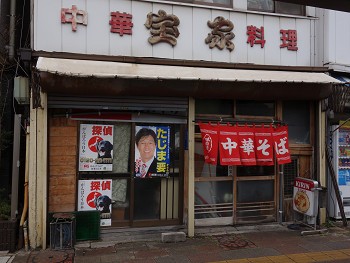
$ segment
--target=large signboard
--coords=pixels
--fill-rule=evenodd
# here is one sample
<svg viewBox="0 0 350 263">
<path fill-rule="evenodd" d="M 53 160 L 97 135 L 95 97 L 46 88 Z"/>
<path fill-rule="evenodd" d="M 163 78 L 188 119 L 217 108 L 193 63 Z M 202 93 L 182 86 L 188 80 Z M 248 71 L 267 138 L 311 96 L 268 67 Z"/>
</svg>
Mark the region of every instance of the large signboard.
<svg viewBox="0 0 350 263">
<path fill-rule="evenodd" d="M 79 180 L 78 185 L 78 211 L 84 211 L 95 210 L 100 211 L 101 217 L 100 226 L 111 226 L 112 198 L 112 180 Z"/>
<path fill-rule="evenodd" d="M 80 124 L 80 139 L 79 162 L 79 171 L 112 171 L 113 155 L 113 125 L 91 124 Z"/>
<path fill-rule="evenodd" d="M 170 146 L 170 126 L 136 126 L 135 143 L 135 176 L 137 177 L 144 178 L 164 176 L 169 176 L 170 152 L 169 153 Z"/>
<path fill-rule="evenodd" d="M 293 209 L 298 212 L 310 216 L 317 216 L 318 210 L 318 192 L 317 188 L 318 186 L 318 182 L 310 179 L 303 178 L 297 177 L 294 182 L 293 197 Z"/>
</svg>

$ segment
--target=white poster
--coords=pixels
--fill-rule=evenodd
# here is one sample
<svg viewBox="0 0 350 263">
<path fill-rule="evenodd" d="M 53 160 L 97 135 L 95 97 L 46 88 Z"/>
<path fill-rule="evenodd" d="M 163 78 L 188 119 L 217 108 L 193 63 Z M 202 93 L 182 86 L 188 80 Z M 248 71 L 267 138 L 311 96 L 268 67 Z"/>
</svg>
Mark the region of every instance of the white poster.
<svg viewBox="0 0 350 263">
<path fill-rule="evenodd" d="M 100 226 L 111 226 L 112 200 L 112 180 L 102 180 L 98 179 L 96 180 L 79 180 L 78 187 L 78 211 L 84 211 L 95 210 L 100 211 L 101 217 L 101 221 Z"/>
<path fill-rule="evenodd" d="M 113 125 L 91 124 L 80 124 L 80 139 L 79 162 L 79 171 L 112 171 L 113 161 Z"/>
</svg>

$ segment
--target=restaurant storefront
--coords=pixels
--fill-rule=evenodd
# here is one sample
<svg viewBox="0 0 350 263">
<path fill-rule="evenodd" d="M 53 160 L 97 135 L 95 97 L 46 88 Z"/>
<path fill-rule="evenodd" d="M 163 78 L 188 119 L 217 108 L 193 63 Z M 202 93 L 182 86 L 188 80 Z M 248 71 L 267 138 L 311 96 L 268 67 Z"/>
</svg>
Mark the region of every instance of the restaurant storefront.
<svg viewBox="0 0 350 263">
<path fill-rule="evenodd" d="M 321 103 L 332 91 L 332 85 L 338 82 L 326 74 L 326 68 L 313 66 L 310 38 L 315 36 L 313 19 L 270 16 L 191 6 L 140 1 L 125 1 L 121 4 L 109 5 L 110 1 L 102 1 L 98 7 L 94 5 L 67 6 L 63 3 L 49 4 L 45 1 L 37 0 L 36 4 L 47 12 L 40 13 L 37 8 L 36 32 L 32 84 L 30 138 L 30 184 L 32 209 L 29 214 L 31 234 L 30 238 L 36 245 L 45 244 L 49 217 L 51 213 L 93 210 L 101 210 L 101 224 L 103 228 L 175 225 L 186 225 L 189 237 L 194 235 L 195 226 L 286 221 L 291 220 L 292 182 L 296 176 L 315 178 L 319 172 L 320 157 L 317 152 L 320 142 L 318 136 L 323 118 Z M 221 126 L 227 125 L 266 126 L 288 125 L 291 162 L 279 166 L 275 159 L 270 165 L 216 165 L 205 163 L 199 123 L 214 123 Z M 89 21 L 83 19 L 87 14 L 109 9 L 133 13 L 133 28 L 118 35 L 107 27 L 106 33 L 103 15 L 89 16 Z M 158 42 L 148 34 L 156 13 L 149 14 L 152 10 L 175 23 L 182 31 Z M 232 31 L 235 27 L 235 46 L 225 38 L 224 45 L 211 45 L 209 40 L 215 41 L 213 24 L 207 23 L 207 19 L 219 20 Z M 298 30 L 309 37 L 291 41 L 291 47 L 285 37 L 281 46 L 277 42 L 290 31 L 294 33 Z M 53 39 L 44 38 L 47 27 L 60 33 Z M 265 36 L 254 33 L 252 24 L 261 25 L 257 30 L 265 32 Z M 61 10 L 61 22 L 49 15 Z M 66 17 L 72 12 L 78 12 L 75 22 Z M 151 159 L 144 160 L 141 153 L 145 150 Z M 98 149 L 102 141 L 107 141 L 102 152 Z M 117 16 L 121 12 L 113 12 L 111 16 Z M 138 135 L 141 130 L 149 133 Z M 230 19 L 237 23 L 234 28 Z M 105 201 L 98 202 L 101 195 Z M 116 21 L 111 19 L 112 28 Z M 228 18 L 221 21 L 223 15 Z"/>
</svg>

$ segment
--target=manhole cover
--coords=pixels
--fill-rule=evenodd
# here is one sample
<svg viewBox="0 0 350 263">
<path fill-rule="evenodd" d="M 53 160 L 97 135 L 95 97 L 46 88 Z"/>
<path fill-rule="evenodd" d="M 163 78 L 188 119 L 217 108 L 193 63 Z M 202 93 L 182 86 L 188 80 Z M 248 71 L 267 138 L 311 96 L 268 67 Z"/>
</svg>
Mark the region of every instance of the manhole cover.
<svg viewBox="0 0 350 263">
<path fill-rule="evenodd" d="M 254 243 L 241 236 L 237 235 L 217 235 L 219 236 L 214 236 L 217 240 L 220 247 L 227 249 L 234 250 L 244 248 L 255 248 L 256 246 Z"/>
</svg>

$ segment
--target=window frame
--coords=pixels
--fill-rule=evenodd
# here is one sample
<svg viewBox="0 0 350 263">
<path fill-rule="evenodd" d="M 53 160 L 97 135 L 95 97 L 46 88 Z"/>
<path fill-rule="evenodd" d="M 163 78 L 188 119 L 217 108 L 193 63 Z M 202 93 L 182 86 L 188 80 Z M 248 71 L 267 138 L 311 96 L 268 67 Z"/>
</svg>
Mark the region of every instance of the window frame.
<svg viewBox="0 0 350 263">
<path fill-rule="evenodd" d="M 228 4 L 217 3 L 213 3 L 207 2 L 204 0 L 160 0 L 164 2 L 180 3 L 185 4 L 198 5 L 211 6 L 216 7 L 233 8 L 233 0 L 227 0 L 228 2 Z M 216 0 L 212 0 L 214 1 Z"/>
<path fill-rule="evenodd" d="M 291 4 L 289 3 L 283 2 L 276 0 L 271 0 L 273 3 L 273 10 L 271 11 L 267 9 L 251 8 L 249 8 L 249 3 L 248 5 L 249 0 L 247 0 L 247 11 L 253 11 L 270 13 L 287 15 L 300 16 L 306 16 L 306 6 L 307 5 L 295 4 L 300 6 L 300 14 L 293 14 L 285 12 L 280 12 L 281 8 L 284 4 Z"/>
</svg>

